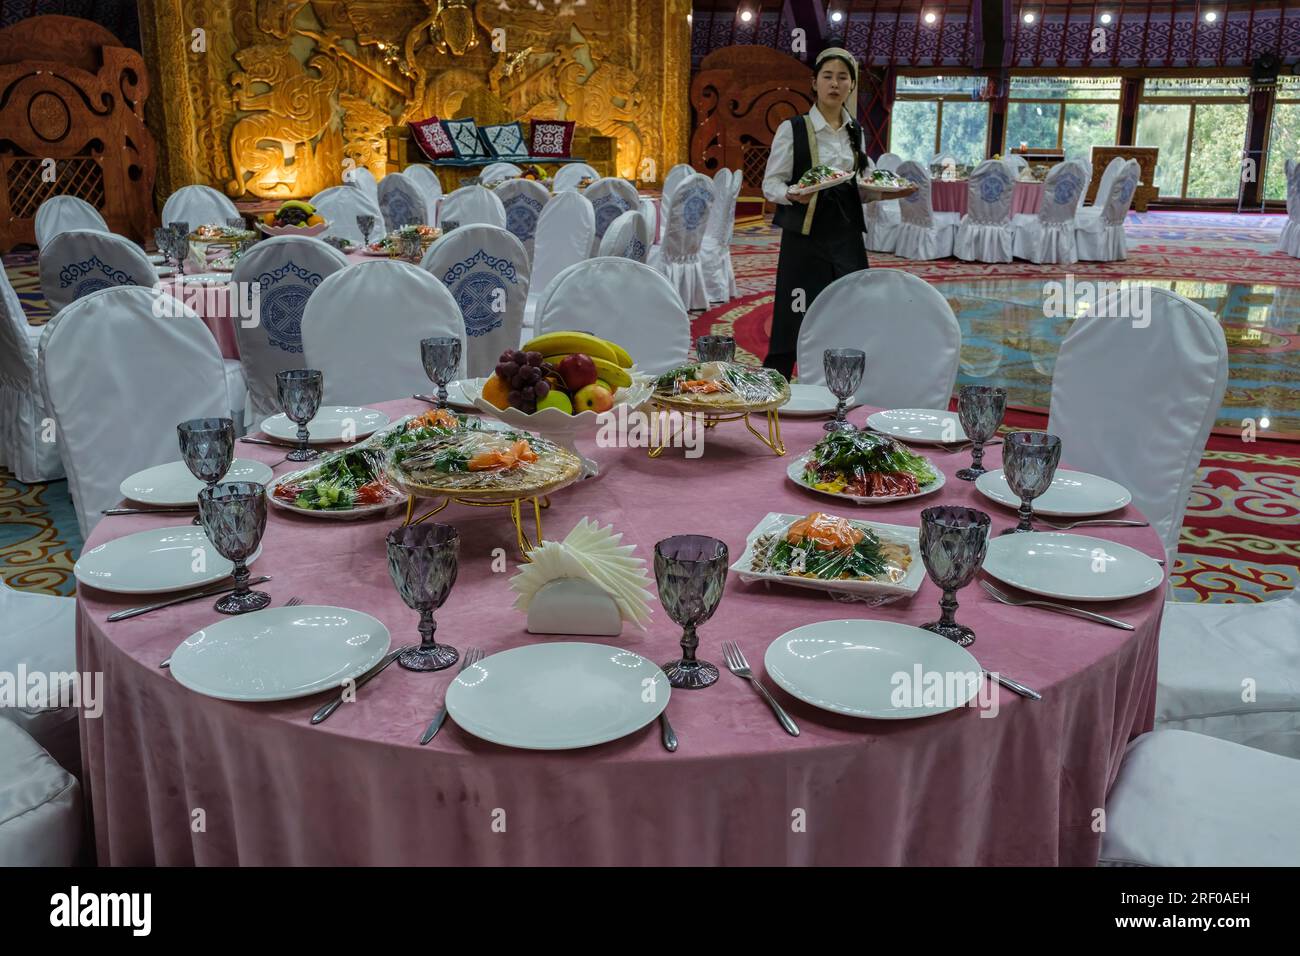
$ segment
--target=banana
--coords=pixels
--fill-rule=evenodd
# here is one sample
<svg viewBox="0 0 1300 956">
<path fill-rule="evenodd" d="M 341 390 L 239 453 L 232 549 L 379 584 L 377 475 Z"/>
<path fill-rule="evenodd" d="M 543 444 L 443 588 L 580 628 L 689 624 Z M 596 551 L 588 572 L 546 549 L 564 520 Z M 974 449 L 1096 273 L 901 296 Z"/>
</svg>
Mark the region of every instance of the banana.
<svg viewBox="0 0 1300 956">
<path fill-rule="evenodd" d="M 553 355 L 579 353 L 586 354 L 593 358 L 600 358 L 617 363 L 617 356 L 614 350 L 606 341 L 588 333 L 572 331 L 558 331 L 539 336 L 524 345 L 522 351 L 536 351 L 545 355 Z"/>
<path fill-rule="evenodd" d="M 599 378 L 616 387 L 629 387 L 632 383 L 631 377 L 627 370 L 614 362 L 594 356 L 589 355 L 596 367 Z M 543 361 L 548 364 L 558 368 L 560 363 L 574 353 L 567 353 L 544 356 Z"/>
<path fill-rule="evenodd" d="M 282 203 L 281 210 L 292 208 L 298 208 L 310 214 L 314 214 L 316 210 L 314 206 L 309 202 L 298 200 L 290 200 Z"/>
<path fill-rule="evenodd" d="M 621 346 L 609 340 L 605 340 L 606 344 L 615 352 L 617 364 L 624 368 L 631 368 L 634 363 L 629 353 Z"/>
</svg>

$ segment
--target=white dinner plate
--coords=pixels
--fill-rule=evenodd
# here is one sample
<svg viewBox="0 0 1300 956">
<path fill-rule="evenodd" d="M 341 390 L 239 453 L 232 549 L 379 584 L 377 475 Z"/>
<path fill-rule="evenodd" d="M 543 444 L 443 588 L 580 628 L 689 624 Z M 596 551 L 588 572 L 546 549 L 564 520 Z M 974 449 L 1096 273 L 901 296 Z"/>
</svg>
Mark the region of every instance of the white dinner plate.
<svg viewBox="0 0 1300 956">
<path fill-rule="evenodd" d="M 480 378 L 459 380 L 449 383 L 447 387 L 448 395 L 447 403 L 452 407 L 470 411 L 477 412 L 477 407 L 474 403 L 475 399 L 481 396 L 483 385 L 486 379 Z"/>
<path fill-rule="evenodd" d="M 790 384 L 790 400 L 779 408 L 779 415 L 793 417 L 813 417 L 834 414 L 838 401 L 826 386 L 812 385 Z M 846 410 L 852 409 L 858 403 L 851 399 L 846 406 Z"/>
<path fill-rule="evenodd" d="M 365 613 L 338 607 L 305 605 L 292 607 L 280 606 L 222 619 L 188 637 L 171 655 L 170 672 L 180 684 L 200 694 L 234 701 L 270 701 L 294 699 L 338 687 L 343 681 L 360 676 L 378 663 L 390 647 L 390 633 L 380 621 Z"/>
<path fill-rule="evenodd" d="M 806 483 L 803 477 L 804 468 L 810 457 L 810 453 L 806 453 L 790 463 L 787 469 L 787 477 L 798 486 L 814 493 L 843 501 L 849 501 L 859 504 L 876 505 L 909 500 L 931 494 L 943 487 L 946 482 L 944 472 L 930 463 L 937 476 L 936 480 L 926 485 L 921 486 L 916 494 L 881 497 L 867 497 L 819 490 Z"/>
<path fill-rule="evenodd" d="M 310 445 L 341 443 L 346 432 L 352 440 L 359 440 L 372 434 L 390 423 L 390 419 L 385 413 L 369 408 L 354 406 L 322 406 L 308 425 Z M 262 422 L 261 429 L 268 437 L 285 443 L 296 444 L 298 426 L 289 420 L 285 414 L 281 413 L 270 417 Z"/>
<path fill-rule="evenodd" d="M 142 531 L 107 542 L 83 554 L 74 566 L 74 574 L 79 583 L 112 593 L 133 594 L 156 594 L 208 585 L 226 579 L 233 570 L 233 563 L 222 557 L 208 539 L 201 525 L 185 525 Z M 250 566 L 261 553 L 261 546 L 246 563 Z"/>
<path fill-rule="evenodd" d="M 916 626 L 877 620 L 857 619 L 827 621 L 802 626 L 780 636 L 767 648 L 763 663 L 770 677 L 794 697 L 820 708 L 856 718 L 905 719 L 930 716 L 963 706 L 978 694 L 983 669 L 969 652 L 948 639 Z"/>
<path fill-rule="evenodd" d="M 183 278 L 184 284 L 219 285 L 229 284 L 231 280 L 230 273 L 209 272 L 204 273 L 186 274 Z"/>
<path fill-rule="evenodd" d="M 654 721 L 666 707 L 672 690 L 660 666 L 637 654 L 617 647 L 590 643 L 560 642 L 517 647 L 485 658 L 457 675 L 446 692 L 448 714 L 461 728 L 474 735 L 499 744 L 525 749 L 552 750 L 587 747 L 624 737 Z"/>
<path fill-rule="evenodd" d="M 1029 532 L 992 536 L 982 568 L 998 580 L 1030 593 L 1073 601 L 1104 601 L 1125 599 L 1149 592 L 1163 584 L 1164 572 L 1156 560 L 1130 547 L 1099 538 L 1063 532 Z"/>
<path fill-rule="evenodd" d="M 1075 471 L 1057 470 L 1048 491 L 1032 501 L 1034 513 L 1047 517 L 1082 517 L 1106 514 L 1130 504 L 1132 498 L 1131 493 L 1122 485 L 1099 476 Z M 1009 508 L 1018 509 L 1021 501 L 1009 487 L 1003 468 L 982 474 L 976 481 L 975 488 L 988 498 Z"/>
<path fill-rule="evenodd" d="M 912 558 L 903 577 L 897 582 L 870 580 L 827 580 L 773 572 L 752 570 L 755 543 L 759 537 L 781 529 L 788 529 L 791 522 L 804 516 L 769 512 L 749 534 L 745 550 L 729 570 L 743 577 L 747 582 L 753 580 L 785 584 L 796 587 L 860 595 L 887 597 L 909 597 L 917 592 L 926 574 L 919 550 L 919 528 L 854 519 L 854 523 L 869 528 L 883 541 L 906 544 Z"/>
<path fill-rule="evenodd" d="M 205 482 L 195 478 L 183 461 L 175 461 L 136 472 L 122 482 L 119 489 L 123 497 L 135 502 L 157 506 L 183 506 L 194 505 L 199 491 L 206 486 Z M 239 481 L 267 484 L 273 480 L 273 470 L 265 464 L 251 460 L 236 458 L 223 478 L 222 482 Z"/>
<path fill-rule="evenodd" d="M 919 444 L 935 444 L 967 441 L 966 435 L 956 412 L 937 409 L 903 408 L 879 411 L 868 416 L 866 423 L 868 428 L 895 438 L 901 441 Z"/>
<path fill-rule="evenodd" d="M 158 265 L 155 270 L 156 274 L 160 279 L 175 276 L 177 269 L 173 266 Z"/>
</svg>

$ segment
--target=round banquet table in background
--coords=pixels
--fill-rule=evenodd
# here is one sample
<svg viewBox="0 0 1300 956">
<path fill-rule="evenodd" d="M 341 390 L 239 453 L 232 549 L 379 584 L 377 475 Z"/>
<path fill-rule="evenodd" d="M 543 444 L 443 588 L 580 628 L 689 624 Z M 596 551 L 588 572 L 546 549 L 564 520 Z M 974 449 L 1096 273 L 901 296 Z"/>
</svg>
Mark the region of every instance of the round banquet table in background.
<svg viewBox="0 0 1300 956">
<path fill-rule="evenodd" d="M 308 720 L 329 695 L 256 706 L 192 694 L 158 666 L 183 639 L 220 617 L 207 599 L 109 625 L 106 615 L 141 600 L 78 589 L 78 668 L 104 674 L 104 714 L 80 725 L 99 863 L 106 865 L 263 864 L 1095 864 L 1101 840 L 1092 827 L 1130 738 L 1152 727 L 1162 590 L 1104 607 L 1104 612 L 1133 622 L 1134 633 L 1036 609 L 998 605 L 976 584 L 961 592 L 958 619 L 978 632 L 972 651 L 983 667 L 1010 675 L 1044 694 L 1037 703 L 996 687 L 997 717 L 970 707 L 915 721 L 861 720 L 824 712 L 787 696 L 763 671 L 764 649 L 787 630 L 816 621 L 863 617 L 918 624 L 937 618 L 939 591 L 928 580 L 911 600 L 876 607 L 835 601 L 823 592 L 742 584 L 733 574 L 714 618 L 700 628 L 702 658 L 722 663 L 721 640 L 734 638 L 803 731 L 788 737 L 752 688 L 726 671 L 711 689 L 673 692 L 667 712 L 681 742 L 676 754 L 663 750 L 657 723 L 618 741 L 583 750 L 544 753 L 513 750 L 475 738 L 449 720 L 428 747 L 417 743 L 454 675 L 414 673 L 393 665 L 318 727 Z M 1016 519 L 952 476 L 970 453 L 925 452 L 949 479 L 935 495 L 889 505 L 855 508 L 797 488 L 784 475 L 791 458 L 772 456 L 736 422 L 709 431 L 702 458 L 687 460 L 679 448 L 651 461 L 643 449 L 583 448 L 601 462 L 601 476 L 557 492 L 544 519 L 549 537 L 563 537 L 583 515 L 611 524 L 648 559 L 657 539 L 686 532 L 720 536 L 738 557 L 750 530 L 768 512 L 830 511 L 891 523 L 917 526 L 921 508 L 942 503 L 973 505 L 992 513 L 994 534 Z M 390 629 L 395 646 L 417 640 L 417 615 L 402 604 L 388 576 L 383 538 L 401 516 L 354 522 L 324 522 L 272 509 L 259 559 L 252 566 L 278 605 L 295 596 L 310 604 L 339 605 L 372 613 Z M 518 558 L 505 512 L 452 505 L 437 519 L 455 524 L 462 538 L 459 578 L 438 617 L 438 639 L 492 653 L 522 644 L 575 639 L 528 635 L 505 574 L 493 571 L 494 548 Z M 650 629 L 598 640 L 664 662 L 678 656 L 680 631 L 656 604 Z M 175 515 L 103 518 L 85 549 L 142 529 L 182 523 Z M 1098 535 L 1162 557 L 1161 544 L 1151 528 L 1101 528 Z M 822 436 L 821 421 L 785 420 L 782 431 L 793 456 Z M 280 448 L 239 444 L 238 455 L 274 463 L 285 454 Z M 427 407 L 408 400 L 379 405 L 393 417 Z M 1001 445 L 989 449 L 988 466 L 999 467 Z M 190 829 L 199 808 L 207 828 Z M 849 413 L 860 426 L 870 408 Z"/>
<path fill-rule="evenodd" d="M 969 182 L 965 180 L 949 180 L 931 179 L 932 208 L 937 212 L 956 212 L 964 215 L 968 208 L 968 192 Z M 1012 215 L 1037 213 L 1041 202 L 1043 183 L 1015 181 L 1012 202 Z"/>
</svg>

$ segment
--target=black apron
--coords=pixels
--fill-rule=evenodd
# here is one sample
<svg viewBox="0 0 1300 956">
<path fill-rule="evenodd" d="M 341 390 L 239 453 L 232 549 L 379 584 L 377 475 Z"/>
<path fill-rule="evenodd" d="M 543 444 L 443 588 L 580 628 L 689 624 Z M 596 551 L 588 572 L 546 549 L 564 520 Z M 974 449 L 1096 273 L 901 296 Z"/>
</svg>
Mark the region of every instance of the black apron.
<svg viewBox="0 0 1300 956">
<path fill-rule="evenodd" d="M 853 179 L 813 195 L 808 204 L 778 204 L 773 223 L 782 229 L 769 351 L 763 365 L 776 369 L 789 377 L 793 369 L 799 331 L 803 317 L 821 291 L 835 279 L 868 267 L 864 238 L 866 227 L 862 204 Z M 794 158 L 789 184 L 797 183 L 804 173 L 816 164 L 815 137 L 810 119 L 803 115 L 791 119 Z M 851 138 L 857 135 L 856 124 L 850 130 Z"/>
</svg>

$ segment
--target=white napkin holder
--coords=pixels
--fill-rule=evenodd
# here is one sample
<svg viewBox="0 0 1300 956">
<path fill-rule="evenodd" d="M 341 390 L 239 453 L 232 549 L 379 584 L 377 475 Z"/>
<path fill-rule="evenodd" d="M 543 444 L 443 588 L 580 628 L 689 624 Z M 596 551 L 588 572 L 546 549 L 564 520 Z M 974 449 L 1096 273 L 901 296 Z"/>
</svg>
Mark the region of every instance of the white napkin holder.
<svg viewBox="0 0 1300 956">
<path fill-rule="evenodd" d="M 545 583 L 532 598 L 527 611 L 527 632 L 535 634 L 555 634 L 593 636 L 620 636 L 622 629 L 622 617 L 614 600 L 604 589 L 585 579 L 577 578 L 558 578 Z"/>
</svg>

